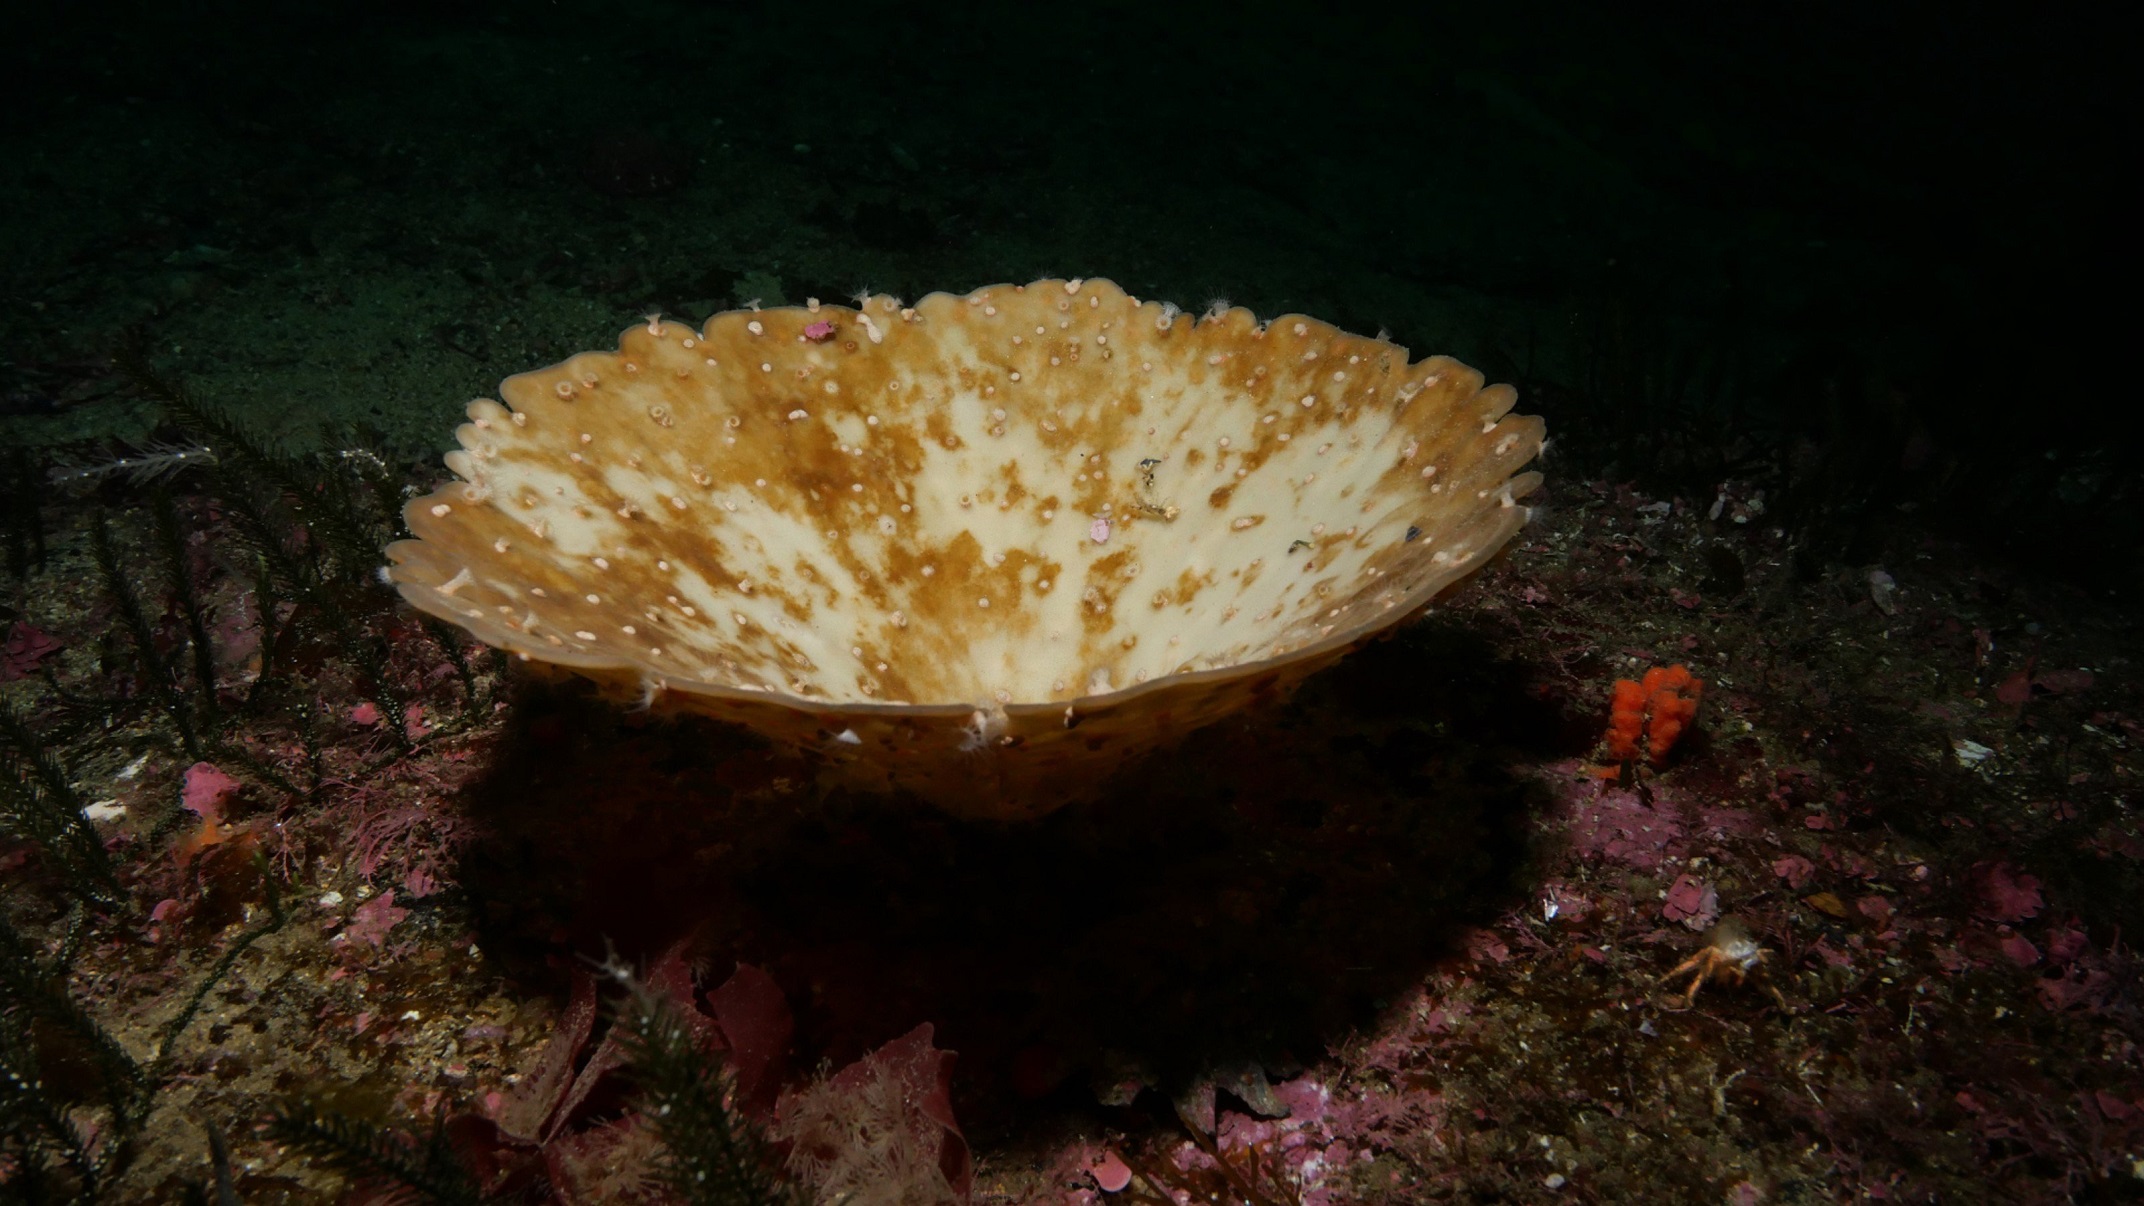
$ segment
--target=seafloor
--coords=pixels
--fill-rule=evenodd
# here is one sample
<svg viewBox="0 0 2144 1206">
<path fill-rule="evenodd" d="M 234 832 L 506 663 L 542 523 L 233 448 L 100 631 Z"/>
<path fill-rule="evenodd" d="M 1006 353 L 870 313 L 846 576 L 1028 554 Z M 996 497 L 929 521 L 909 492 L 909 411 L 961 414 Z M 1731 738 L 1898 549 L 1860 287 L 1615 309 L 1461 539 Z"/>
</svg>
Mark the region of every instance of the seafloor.
<svg viewBox="0 0 2144 1206">
<path fill-rule="evenodd" d="M 117 1202 L 692 1201 L 622 1033 L 620 964 L 723 1055 L 734 1121 L 809 1201 L 1018 1203 L 2121 1201 L 2144 1183 L 2144 1031 L 2131 938 L 2144 923 L 2144 828 L 2131 803 L 2144 724 L 2123 504 L 2135 480 L 2098 445 L 1994 429 L 1955 354 L 2027 255 L 2015 232 L 1921 232 L 1907 215 L 1968 170 L 1889 162 L 1856 113 L 1941 141 L 1913 86 L 1850 71 L 1904 36 L 1875 27 L 1815 77 L 1793 33 L 1455 20 L 1435 45 L 1454 64 L 1424 83 L 1418 31 L 1336 21 L 1288 37 L 1145 27 L 1139 56 L 1102 55 L 1118 25 L 1039 37 L 1009 74 L 986 31 L 925 11 L 887 30 L 827 13 L 780 18 L 687 6 L 525 9 L 392 7 L 359 32 L 331 8 L 242 26 L 141 7 L 120 31 L 47 14 L 0 165 L 7 357 L 0 955 L 0 1199 Z M 1113 277 L 1144 295 L 1310 313 L 1515 377 L 1556 438 L 1534 524 L 1480 577 L 1272 709 L 1218 725 L 1133 771 L 1101 802 L 1007 829 L 819 788 L 811 764 L 710 725 L 653 719 L 516 670 L 416 619 L 324 533 L 338 506 L 361 536 L 403 486 L 428 487 L 462 402 L 658 310 L 695 320 L 737 304 L 965 288 L 1057 272 Z M 1704 681 L 1696 723 L 1661 759 L 1604 767 L 1613 683 L 1674 663 Z M 232 451 L 254 440 L 289 481 Z"/>
<path fill-rule="evenodd" d="M 2078 591 L 2022 580 L 1945 542 L 1907 533 L 1887 592 L 1853 569 L 1800 577 L 1779 531 L 1743 511 L 1578 480 L 1549 487 L 1541 519 L 1504 561 L 1427 618 L 1315 680 L 1286 707 L 1219 726 L 1139 771 L 1106 803 L 1012 830 L 952 824 L 923 811 L 815 791 L 809 766 L 702 725 L 652 722 L 561 688 L 476 669 L 466 681 L 427 634 L 384 603 L 367 622 L 389 635 L 416 745 L 403 754 L 345 672 L 319 671 L 317 771 L 285 718 L 230 705 L 232 750 L 317 789 L 287 792 L 240 771 L 220 793 L 218 842 L 203 849 L 185 758 L 146 720 L 75 736 L 60 749 L 78 791 L 99 802 L 127 896 L 75 942 L 67 987 L 137 1057 L 222 952 L 268 917 L 264 875 L 275 878 L 289 916 L 226 970 L 178 1045 L 114 1200 L 171 1201 L 180 1180 L 208 1176 L 209 1128 L 225 1131 L 240 1201 L 335 1201 L 339 1176 L 259 1135 L 259 1120 L 292 1094 L 414 1128 L 439 1112 L 487 1117 L 543 1066 L 575 969 L 613 949 L 648 963 L 679 941 L 704 990 L 742 960 L 771 972 L 796 1016 L 791 1068 L 844 1063 L 926 1021 L 953 1051 L 952 1108 L 976 1156 L 975 1201 L 1093 1200 L 1090 1165 L 1111 1151 L 1140 1173 L 1127 1197 L 1212 1189 L 1254 1201 L 1573 1200 L 2034 1200 L 2134 1179 L 2144 1122 L 2130 925 L 2144 837 L 2126 808 L 2140 713 L 2114 615 Z M 54 692 L 123 692 L 77 522 L 59 527 L 16 620 L 62 644 L 8 691 L 16 709 L 59 715 Z M 1611 679 L 1674 661 L 1706 681 L 1700 720 L 1661 766 L 1620 781 L 1595 774 Z M 56 951 L 69 914 L 35 845 L 10 847 L 10 922 Z M 1663 981 L 1731 918 L 1764 950 L 1746 984 Z M 232 632 L 216 654 L 227 693 L 247 678 L 245 584 L 211 551 L 201 561 Z M 615 1085 L 549 1138 L 578 1157 L 623 1106 Z M 1176 1118 L 1177 1097 L 1218 1116 L 1219 1175 Z M 93 1118 L 95 1070 L 77 1067 L 50 1091 Z M 212 501 L 179 498 L 214 547 Z"/>
</svg>

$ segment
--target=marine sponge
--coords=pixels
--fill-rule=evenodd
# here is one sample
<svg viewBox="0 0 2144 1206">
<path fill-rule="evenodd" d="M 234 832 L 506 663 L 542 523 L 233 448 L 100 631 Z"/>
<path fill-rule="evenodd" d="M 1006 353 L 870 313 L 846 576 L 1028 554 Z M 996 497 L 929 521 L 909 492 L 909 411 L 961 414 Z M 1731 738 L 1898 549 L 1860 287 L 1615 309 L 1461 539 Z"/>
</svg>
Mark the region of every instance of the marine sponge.
<svg viewBox="0 0 2144 1206">
<path fill-rule="evenodd" d="M 1616 763 L 1627 763 L 1638 758 L 1641 732 L 1650 761 L 1656 765 L 1662 762 L 1695 715 L 1704 684 L 1681 663 L 1667 667 L 1649 667 L 1641 681 L 1619 679 L 1613 686 L 1610 723 L 1605 738 L 1609 754 Z"/>
<path fill-rule="evenodd" d="M 447 465 L 462 479 L 405 509 L 413 539 L 390 546 L 391 576 L 410 603 L 522 658 L 569 669 L 627 696 L 744 724 L 778 741 L 821 752 L 853 783 L 912 791 L 960 815 L 1034 817 L 1078 797 L 1125 761 L 1291 685 L 1422 607 L 1497 551 L 1525 522 L 1542 421 L 1511 414 L 1514 392 L 1443 356 L 1411 362 L 1405 349 L 1295 315 L 1261 323 L 1246 309 L 1218 307 L 1197 319 L 1097 280 L 1047 280 L 949 295 L 718 314 L 700 330 L 654 317 L 624 332 L 617 352 L 589 352 L 503 382 L 500 402 L 474 401 Z"/>
</svg>

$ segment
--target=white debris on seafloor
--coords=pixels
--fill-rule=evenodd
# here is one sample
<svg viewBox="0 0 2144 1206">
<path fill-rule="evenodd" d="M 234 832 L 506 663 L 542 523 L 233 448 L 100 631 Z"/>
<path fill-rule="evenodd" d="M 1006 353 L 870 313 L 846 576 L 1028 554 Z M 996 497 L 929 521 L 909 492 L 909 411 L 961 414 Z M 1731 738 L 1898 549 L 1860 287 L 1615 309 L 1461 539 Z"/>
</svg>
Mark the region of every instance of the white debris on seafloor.
<svg viewBox="0 0 2144 1206">
<path fill-rule="evenodd" d="M 1886 616 L 1897 614 L 1899 589 L 1895 579 L 1879 565 L 1869 570 L 1865 576 L 1872 604 Z"/>
</svg>

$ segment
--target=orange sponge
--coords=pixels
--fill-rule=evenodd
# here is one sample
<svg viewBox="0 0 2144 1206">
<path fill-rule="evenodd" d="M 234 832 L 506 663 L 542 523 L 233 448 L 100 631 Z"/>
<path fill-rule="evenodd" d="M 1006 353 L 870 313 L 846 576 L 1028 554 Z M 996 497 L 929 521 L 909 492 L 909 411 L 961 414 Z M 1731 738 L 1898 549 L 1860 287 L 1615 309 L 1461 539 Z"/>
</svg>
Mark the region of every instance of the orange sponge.
<svg viewBox="0 0 2144 1206">
<path fill-rule="evenodd" d="M 1610 720 L 1605 739 L 1610 758 L 1619 763 L 1633 761 L 1639 756 L 1641 735 L 1647 756 L 1655 765 L 1661 762 L 1694 718 L 1703 685 L 1682 663 L 1668 667 L 1648 669 L 1641 681 L 1619 680 L 1614 684 Z"/>
<path fill-rule="evenodd" d="M 1647 698 L 1646 692 L 1639 682 L 1625 679 L 1615 682 L 1609 724 L 1606 736 L 1610 757 L 1619 763 L 1635 759 L 1639 752 L 1638 742 L 1643 730 Z"/>
</svg>

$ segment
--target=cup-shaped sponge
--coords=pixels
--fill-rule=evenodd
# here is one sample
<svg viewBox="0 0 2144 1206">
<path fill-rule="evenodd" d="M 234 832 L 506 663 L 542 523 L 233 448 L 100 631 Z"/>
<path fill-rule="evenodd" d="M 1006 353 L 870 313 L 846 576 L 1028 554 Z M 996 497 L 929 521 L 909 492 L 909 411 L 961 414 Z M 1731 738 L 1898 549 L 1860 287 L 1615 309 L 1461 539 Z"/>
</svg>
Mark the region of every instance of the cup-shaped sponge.
<svg viewBox="0 0 2144 1206">
<path fill-rule="evenodd" d="M 656 706 L 700 711 L 826 755 L 856 782 L 914 792 L 961 815 L 1036 816 L 1080 795 L 1129 758 L 1284 689 L 1410 614 L 1493 555 L 1525 522 L 1542 422 L 1510 413 L 1515 393 L 1442 356 L 1411 362 L 1405 349 L 1294 315 L 1262 323 L 1239 307 L 1193 317 L 1097 280 L 1047 280 L 923 298 L 721 313 L 700 329 L 653 318 L 624 332 L 620 346 L 506 380 L 499 401 L 473 402 L 448 465 L 462 479 L 406 508 L 414 538 L 390 547 L 391 575 L 411 604 L 525 658 L 570 669 Z"/>
</svg>

